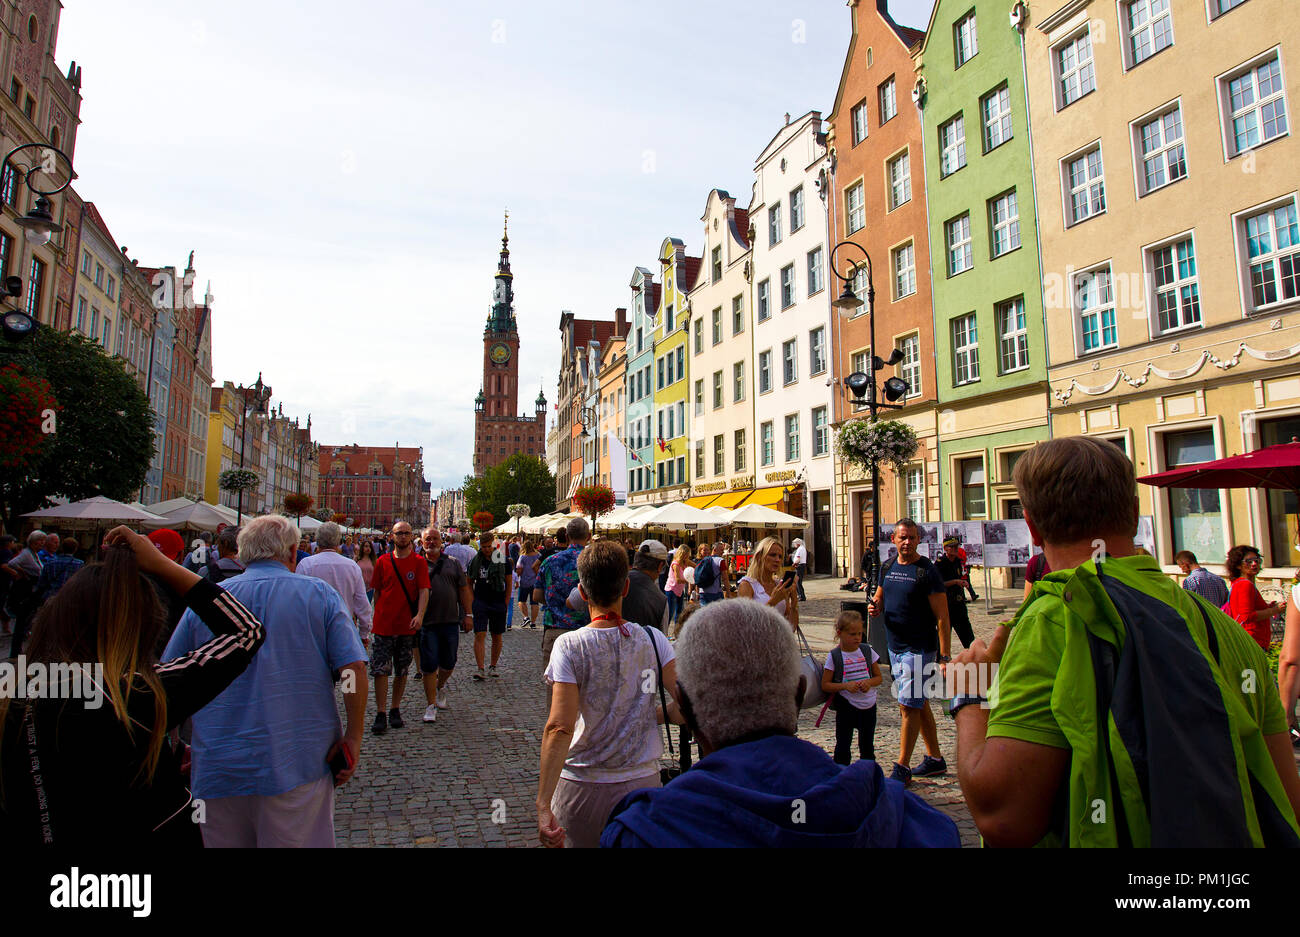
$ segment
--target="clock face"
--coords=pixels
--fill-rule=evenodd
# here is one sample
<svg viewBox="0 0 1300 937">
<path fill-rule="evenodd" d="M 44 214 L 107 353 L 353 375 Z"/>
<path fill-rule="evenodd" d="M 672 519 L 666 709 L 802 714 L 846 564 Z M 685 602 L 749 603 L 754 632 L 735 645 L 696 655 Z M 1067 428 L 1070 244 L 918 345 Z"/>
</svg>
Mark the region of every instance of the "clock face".
<svg viewBox="0 0 1300 937">
<path fill-rule="evenodd" d="M 496 343 L 490 350 L 490 359 L 497 364 L 505 364 L 510 360 L 511 354 L 510 348 L 506 345 L 501 343 Z"/>
</svg>

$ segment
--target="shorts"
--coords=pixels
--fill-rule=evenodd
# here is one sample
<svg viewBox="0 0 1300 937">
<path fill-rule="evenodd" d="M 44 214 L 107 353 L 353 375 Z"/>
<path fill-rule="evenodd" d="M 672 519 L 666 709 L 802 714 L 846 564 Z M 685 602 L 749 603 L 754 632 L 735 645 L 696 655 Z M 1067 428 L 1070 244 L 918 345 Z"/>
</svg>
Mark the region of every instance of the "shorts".
<svg viewBox="0 0 1300 937">
<path fill-rule="evenodd" d="M 517 599 L 518 603 L 525 605 L 537 604 L 532 601 L 532 594 L 534 590 L 534 586 L 523 586 L 521 585 L 518 590 L 518 595 Z"/>
<path fill-rule="evenodd" d="M 558 782 L 550 805 L 557 822 L 565 831 L 565 848 L 597 848 L 611 813 L 626 795 L 637 790 L 662 787 L 659 773 L 640 778 L 610 783 L 580 782 L 561 777 Z"/>
<path fill-rule="evenodd" d="M 552 626 L 544 626 L 542 647 L 543 661 L 543 668 L 549 665 L 552 649 L 556 641 L 561 635 L 569 633 L 572 629 L 559 628 Z"/>
<path fill-rule="evenodd" d="M 473 630 L 476 635 L 488 631 L 494 635 L 503 635 L 506 629 L 507 617 L 507 609 L 506 605 L 497 606 L 474 600 L 472 608 L 473 620 Z"/>
<path fill-rule="evenodd" d="M 455 668 L 458 657 L 460 626 L 458 622 L 425 625 L 419 634 L 419 657 L 421 670 L 425 674 L 432 675 L 438 670 L 451 671 Z"/>
<path fill-rule="evenodd" d="M 928 699 L 942 699 L 943 683 L 936 664 L 937 651 L 895 651 L 891 649 L 890 653 L 894 695 L 899 704 L 907 708 L 924 708 Z"/>
<path fill-rule="evenodd" d="M 395 671 L 397 676 L 405 677 L 411 663 L 418 636 L 413 634 L 395 636 L 372 634 L 369 674 L 373 677 L 382 676 L 386 677 L 393 676 Z"/>
</svg>

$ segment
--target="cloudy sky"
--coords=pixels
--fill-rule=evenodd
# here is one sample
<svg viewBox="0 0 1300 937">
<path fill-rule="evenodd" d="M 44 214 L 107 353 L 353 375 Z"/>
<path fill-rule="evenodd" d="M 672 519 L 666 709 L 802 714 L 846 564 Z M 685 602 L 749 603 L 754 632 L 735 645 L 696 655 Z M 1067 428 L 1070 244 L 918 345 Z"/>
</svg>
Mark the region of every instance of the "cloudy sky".
<svg viewBox="0 0 1300 937">
<path fill-rule="evenodd" d="M 635 265 L 651 266 L 664 236 L 680 236 L 695 253 L 707 193 L 720 186 L 748 205 L 754 159 L 790 114 L 831 109 L 849 36 L 849 14 L 842 0 L 663 0 L 659 3 L 511 0 L 489 3 L 312 0 L 133 0 L 130 15 L 105 0 L 65 0 L 56 62 L 84 67 L 84 101 L 75 157 L 80 195 L 98 205 L 116 239 L 144 264 L 181 266 L 194 249 L 200 286 L 213 284 L 215 380 L 251 383 L 261 371 L 288 415 L 312 416 L 315 439 L 327 443 L 423 446 L 426 475 L 435 488 L 457 486 L 472 466 L 473 410 L 504 209 L 509 207 L 526 412 L 539 386 L 555 403 L 560 311 L 601 319 L 629 303 L 628 281 Z M 924 29 L 932 0 L 893 0 L 889 8 L 901 23 Z"/>
</svg>

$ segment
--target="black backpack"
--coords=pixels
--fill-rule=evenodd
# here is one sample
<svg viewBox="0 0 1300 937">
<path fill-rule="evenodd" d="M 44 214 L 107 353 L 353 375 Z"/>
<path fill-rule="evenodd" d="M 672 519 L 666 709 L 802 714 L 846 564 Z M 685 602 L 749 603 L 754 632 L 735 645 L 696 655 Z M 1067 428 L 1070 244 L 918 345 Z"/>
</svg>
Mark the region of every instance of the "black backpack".
<svg viewBox="0 0 1300 937">
<path fill-rule="evenodd" d="M 715 564 L 712 557 L 705 557 L 701 564 L 697 567 L 695 580 L 697 586 L 702 589 L 710 587 L 717 581 L 718 575 L 718 564 Z"/>
</svg>

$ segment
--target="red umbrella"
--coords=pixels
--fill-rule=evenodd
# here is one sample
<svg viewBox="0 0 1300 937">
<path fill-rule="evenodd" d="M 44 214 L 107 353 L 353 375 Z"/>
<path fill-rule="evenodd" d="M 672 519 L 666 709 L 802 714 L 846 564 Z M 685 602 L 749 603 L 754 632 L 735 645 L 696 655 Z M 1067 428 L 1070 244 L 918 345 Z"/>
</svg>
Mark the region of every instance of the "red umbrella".
<svg viewBox="0 0 1300 937">
<path fill-rule="evenodd" d="M 1139 478 L 1140 482 L 1157 487 L 1168 488 L 1222 489 L 1233 488 L 1268 488 L 1295 492 L 1300 491 L 1300 442 L 1294 441 L 1277 445 L 1240 455 L 1183 467 Z"/>
</svg>

